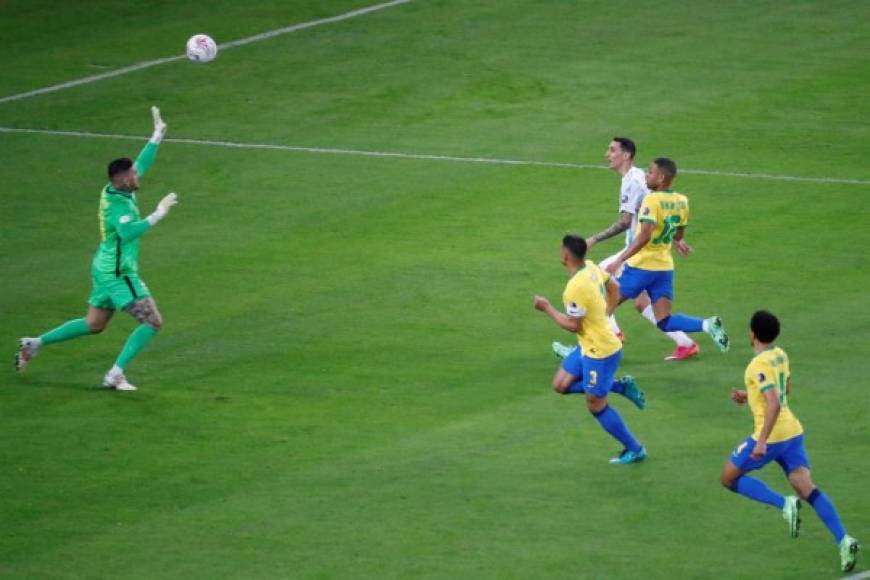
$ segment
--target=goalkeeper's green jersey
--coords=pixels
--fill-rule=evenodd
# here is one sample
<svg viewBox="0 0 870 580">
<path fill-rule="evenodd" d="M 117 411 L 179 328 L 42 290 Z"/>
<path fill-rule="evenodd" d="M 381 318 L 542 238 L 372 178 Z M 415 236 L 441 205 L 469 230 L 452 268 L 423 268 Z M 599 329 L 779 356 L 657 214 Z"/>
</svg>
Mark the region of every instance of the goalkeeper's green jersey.
<svg viewBox="0 0 870 580">
<path fill-rule="evenodd" d="M 135 193 L 118 190 L 108 184 L 102 189 L 98 214 L 101 240 L 92 263 L 92 272 L 94 276 L 118 278 L 138 274 L 139 239 L 151 226 L 147 219 L 140 219 Z M 157 153 L 158 145 L 149 141 L 140 153 L 133 165 L 141 178 L 152 165 Z"/>
</svg>

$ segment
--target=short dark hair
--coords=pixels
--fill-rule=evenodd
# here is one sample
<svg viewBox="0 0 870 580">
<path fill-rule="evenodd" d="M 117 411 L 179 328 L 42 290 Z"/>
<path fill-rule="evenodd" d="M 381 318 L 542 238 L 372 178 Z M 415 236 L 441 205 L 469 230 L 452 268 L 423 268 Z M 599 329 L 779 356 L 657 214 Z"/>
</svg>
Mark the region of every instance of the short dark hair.
<svg viewBox="0 0 870 580">
<path fill-rule="evenodd" d="M 677 174 L 677 166 L 675 162 L 669 158 L 663 157 L 658 157 L 653 162 L 662 172 L 665 175 L 669 182 L 673 181 Z"/>
<path fill-rule="evenodd" d="M 636 152 L 636 146 L 633 140 L 629 138 L 625 137 L 615 136 L 612 141 L 619 143 L 622 150 L 629 153 L 631 159 L 634 159 Z"/>
<path fill-rule="evenodd" d="M 765 310 L 755 311 L 750 322 L 750 327 L 752 332 L 759 341 L 763 343 L 772 343 L 778 336 L 780 332 L 780 323 L 776 316 Z"/>
<path fill-rule="evenodd" d="M 562 240 L 562 244 L 577 260 L 583 260 L 585 257 L 587 249 L 587 245 L 585 239 L 582 237 L 570 234 L 566 234 Z"/>
<path fill-rule="evenodd" d="M 133 161 L 128 158 L 120 158 L 116 159 L 109 163 L 108 168 L 108 176 L 110 180 L 116 175 L 124 172 L 129 170 L 133 165 Z"/>
</svg>

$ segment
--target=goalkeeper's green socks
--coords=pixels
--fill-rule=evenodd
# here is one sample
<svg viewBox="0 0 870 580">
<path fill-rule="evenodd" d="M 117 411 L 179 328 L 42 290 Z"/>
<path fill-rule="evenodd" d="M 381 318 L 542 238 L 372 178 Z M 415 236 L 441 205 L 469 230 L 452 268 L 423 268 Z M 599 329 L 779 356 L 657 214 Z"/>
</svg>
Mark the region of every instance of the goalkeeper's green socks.
<svg viewBox="0 0 870 580">
<path fill-rule="evenodd" d="M 38 338 L 40 346 L 44 346 L 53 343 L 65 341 L 92 333 L 84 317 L 68 321 L 60 326 L 42 335 Z"/>
<path fill-rule="evenodd" d="M 146 324 L 142 324 L 132 332 L 124 346 L 115 363 L 115 366 L 123 371 L 133 358 L 135 358 L 155 335 L 159 332 L 154 328 Z"/>
</svg>

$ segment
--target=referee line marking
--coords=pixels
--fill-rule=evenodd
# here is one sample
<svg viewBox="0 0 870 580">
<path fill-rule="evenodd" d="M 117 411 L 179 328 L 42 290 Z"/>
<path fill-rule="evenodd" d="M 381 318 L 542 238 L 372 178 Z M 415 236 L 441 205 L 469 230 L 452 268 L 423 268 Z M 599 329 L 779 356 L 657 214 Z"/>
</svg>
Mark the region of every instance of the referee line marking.
<svg viewBox="0 0 870 580">
<path fill-rule="evenodd" d="M 530 166 L 575 169 L 607 170 L 606 165 L 577 163 L 498 158 L 381 151 L 355 149 L 255 143 L 187 138 L 165 138 L 163 142 L 183 144 L 242 149 L 272 150 L 323 154 L 456 162 L 497 165 Z M 829 177 L 813 177 L 744 172 L 733 172 L 698 169 L 680 169 L 680 173 L 706 176 L 831 184 L 870 185 L 870 180 L 852 179 Z M 37 134 L 69 137 L 145 141 L 147 137 L 123 134 L 8 127 L 0 127 L 0 133 L 13 134 Z"/>
<path fill-rule="evenodd" d="M 304 22 L 224 43 L 218 45 L 219 50 L 224 50 L 252 43 L 301 30 L 342 21 L 411 2 L 412 0 L 392 0 L 387 2 L 357 9 L 335 16 Z M 16 94 L 0 97 L 0 104 L 29 98 L 107 79 L 116 77 L 140 70 L 184 59 L 187 55 L 181 54 L 142 62 L 117 69 Z"/>
<path fill-rule="evenodd" d="M 848 576 L 842 578 L 842 580 L 858 580 L 870 578 L 870 571 L 865 571 L 860 573 Z"/>
</svg>

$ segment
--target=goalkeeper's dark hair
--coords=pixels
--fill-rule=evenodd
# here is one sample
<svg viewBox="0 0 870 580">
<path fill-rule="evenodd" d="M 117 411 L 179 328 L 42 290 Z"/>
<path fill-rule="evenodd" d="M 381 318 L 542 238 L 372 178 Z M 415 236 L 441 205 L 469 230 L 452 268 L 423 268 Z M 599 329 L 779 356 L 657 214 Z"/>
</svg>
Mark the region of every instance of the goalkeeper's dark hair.
<svg viewBox="0 0 870 580">
<path fill-rule="evenodd" d="M 755 311 L 750 322 L 750 327 L 752 332 L 759 341 L 763 343 L 772 343 L 778 336 L 780 332 L 780 323 L 776 316 L 770 312 L 765 310 Z"/>
<path fill-rule="evenodd" d="M 671 158 L 661 157 L 655 159 L 653 162 L 666 177 L 669 183 L 673 181 L 677 174 L 677 165 Z"/>
<path fill-rule="evenodd" d="M 577 260 L 584 260 L 587 250 L 587 245 L 585 239 L 579 236 L 568 234 L 562 238 L 562 244 Z"/>
<path fill-rule="evenodd" d="M 636 152 L 636 146 L 633 140 L 629 138 L 625 137 L 615 136 L 612 141 L 619 143 L 622 150 L 630 154 L 630 158 L 634 159 Z"/>
<path fill-rule="evenodd" d="M 115 176 L 128 170 L 133 167 L 133 161 L 128 158 L 118 158 L 109 163 L 107 172 L 110 180 Z"/>
</svg>

